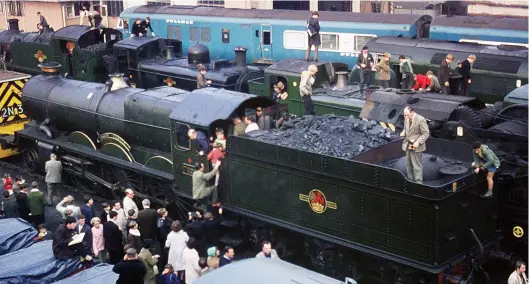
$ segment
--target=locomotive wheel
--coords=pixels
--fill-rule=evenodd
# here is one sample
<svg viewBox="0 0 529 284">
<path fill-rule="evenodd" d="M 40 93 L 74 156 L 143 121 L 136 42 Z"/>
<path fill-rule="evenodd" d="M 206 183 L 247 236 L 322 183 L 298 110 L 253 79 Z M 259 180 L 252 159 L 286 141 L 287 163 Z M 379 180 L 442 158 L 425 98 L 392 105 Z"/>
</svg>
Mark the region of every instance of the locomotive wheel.
<svg viewBox="0 0 529 284">
<path fill-rule="evenodd" d="M 94 186 L 94 184 L 88 180 L 84 178 L 78 176 L 72 173 L 67 173 L 66 178 L 68 182 L 69 183 L 75 188 L 80 191 L 87 194 L 94 196 L 98 193 L 97 192 L 93 190 Z"/>
<path fill-rule="evenodd" d="M 498 113 L 494 120 L 494 125 L 513 119 L 527 121 L 528 115 L 528 105 L 520 104 L 514 104 L 503 109 Z"/>
<path fill-rule="evenodd" d="M 145 187 L 143 191 L 146 195 L 153 196 L 161 200 L 171 200 L 175 198 L 176 197 L 174 193 L 173 192 L 172 187 L 170 183 L 166 181 L 154 178 L 148 178 Z"/>
<path fill-rule="evenodd" d="M 31 173 L 33 173 L 37 172 L 39 161 L 39 157 L 37 151 L 33 148 L 29 148 L 24 151 L 23 156 L 23 166 L 25 170 Z"/>
<path fill-rule="evenodd" d="M 141 183 L 141 179 L 140 175 L 132 173 L 126 170 L 121 169 L 114 167 L 109 167 L 107 172 L 108 174 L 107 180 L 113 183 L 118 183 L 122 187 L 126 189 L 129 188 L 137 192 L 141 192 L 142 190 Z M 112 190 L 113 197 L 120 201 L 122 193 L 116 190 Z"/>
<path fill-rule="evenodd" d="M 482 122 L 481 115 L 470 107 L 464 105 L 460 105 L 462 106 L 457 107 L 451 114 L 448 120 L 451 121 L 458 121 L 470 127 L 475 128 L 481 128 L 482 126 Z"/>
</svg>

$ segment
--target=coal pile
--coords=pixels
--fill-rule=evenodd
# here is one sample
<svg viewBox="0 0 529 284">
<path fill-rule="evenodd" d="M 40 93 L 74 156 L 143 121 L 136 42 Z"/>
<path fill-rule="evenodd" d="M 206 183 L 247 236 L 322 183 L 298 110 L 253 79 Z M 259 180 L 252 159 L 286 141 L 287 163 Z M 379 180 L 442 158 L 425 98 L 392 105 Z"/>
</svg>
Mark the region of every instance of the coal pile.
<svg viewBox="0 0 529 284">
<path fill-rule="evenodd" d="M 281 129 L 277 130 L 272 130 L 268 135 L 264 135 L 255 138 L 264 142 L 321 154 L 344 158 L 348 159 L 361 153 L 383 145 L 393 140 L 398 138 L 396 134 L 392 133 L 390 129 L 385 129 L 374 121 L 367 121 L 351 116 L 322 115 L 324 116 L 305 116 L 293 119 L 283 123 Z"/>
<path fill-rule="evenodd" d="M 107 44 L 105 42 L 102 42 L 88 46 L 82 49 L 85 51 L 90 52 L 104 51 L 107 47 Z"/>
</svg>

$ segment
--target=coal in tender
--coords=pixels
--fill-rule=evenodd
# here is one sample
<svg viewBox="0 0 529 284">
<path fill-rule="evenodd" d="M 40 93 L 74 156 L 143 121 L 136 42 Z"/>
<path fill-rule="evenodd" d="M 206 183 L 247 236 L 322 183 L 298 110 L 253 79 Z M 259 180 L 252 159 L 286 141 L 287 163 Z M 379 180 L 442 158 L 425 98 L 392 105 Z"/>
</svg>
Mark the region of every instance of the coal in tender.
<svg viewBox="0 0 529 284">
<path fill-rule="evenodd" d="M 98 43 L 82 48 L 84 51 L 91 52 L 103 51 L 103 50 L 107 49 L 107 44 L 103 42 L 99 42 L 101 43 Z"/>
<path fill-rule="evenodd" d="M 282 146 L 300 149 L 306 151 L 348 159 L 368 150 L 381 146 L 393 140 L 398 138 L 396 134 L 391 132 L 389 128 L 385 129 L 379 125 L 374 121 L 367 121 L 351 116 L 322 115 L 324 116 L 306 116 L 295 118 L 289 121 L 285 122 L 279 130 L 272 130 L 266 135 L 261 135 L 255 138 L 265 142 Z"/>
</svg>

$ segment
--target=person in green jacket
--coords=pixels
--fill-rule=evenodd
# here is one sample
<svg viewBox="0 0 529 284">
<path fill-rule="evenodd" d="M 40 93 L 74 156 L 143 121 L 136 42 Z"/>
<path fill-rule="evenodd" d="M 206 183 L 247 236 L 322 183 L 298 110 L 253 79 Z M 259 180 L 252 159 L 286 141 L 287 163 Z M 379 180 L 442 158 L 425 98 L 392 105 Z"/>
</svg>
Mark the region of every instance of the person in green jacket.
<svg viewBox="0 0 529 284">
<path fill-rule="evenodd" d="M 35 226 L 36 227 L 41 224 L 45 224 L 45 207 L 48 203 L 45 196 L 43 192 L 39 191 L 37 182 L 33 182 L 31 191 L 28 194 L 28 203 L 30 211 L 30 219 Z"/>
<path fill-rule="evenodd" d="M 482 144 L 478 141 L 473 143 L 473 160 L 472 167 L 476 168 L 474 170 L 476 174 L 482 170 L 486 170 L 487 172 L 488 191 L 480 197 L 487 198 L 492 197 L 493 185 L 493 178 L 495 173 L 500 166 L 500 161 L 493 151 L 487 146 Z"/>
</svg>

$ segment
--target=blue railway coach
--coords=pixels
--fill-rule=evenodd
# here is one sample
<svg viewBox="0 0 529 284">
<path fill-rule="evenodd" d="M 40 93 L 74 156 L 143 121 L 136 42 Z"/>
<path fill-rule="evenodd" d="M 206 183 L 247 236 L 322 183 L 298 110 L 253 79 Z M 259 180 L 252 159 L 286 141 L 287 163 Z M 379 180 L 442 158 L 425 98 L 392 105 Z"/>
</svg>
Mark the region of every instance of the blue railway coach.
<svg viewBox="0 0 529 284">
<path fill-rule="evenodd" d="M 438 16 L 431 22 L 430 33 L 430 39 L 460 42 L 471 42 L 483 44 L 496 45 L 504 44 L 509 45 L 520 45 L 528 47 L 528 27 L 529 23 L 527 18 L 509 18 L 493 16 Z"/>
<path fill-rule="evenodd" d="M 121 14 L 121 18 L 132 24 L 136 18 L 145 19 L 148 15 L 151 20 L 151 25 L 157 36 L 173 39 L 181 40 L 184 47 L 197 42 L 204 44 L 210 49 L 210 53 L 216 57 L 234 60 L 234 47 L 243 46 L 248 47 L 247 58 L 248 63 L 269 63 L 290 58 L 304 58 L 308 43 L 306 29 L 307 21 L 310 15 L 310 11 L 234 9 L 194 6 L 140 6 L 127 9 Z M 320 19 L 322 43 L 319 53 L 320 60 L 347 62 L 350 67 L 355 64 L 357 55 L 368 41 L 377 36 L 423 37 L 424 27 L 431 22 L 431 16 L 364 13 L 332 12 L 321 11 Z M 184 56 L 187 48 L 183 48 Z M 128 33 L 128 28 L 123 32 Z"/>
</svg>

